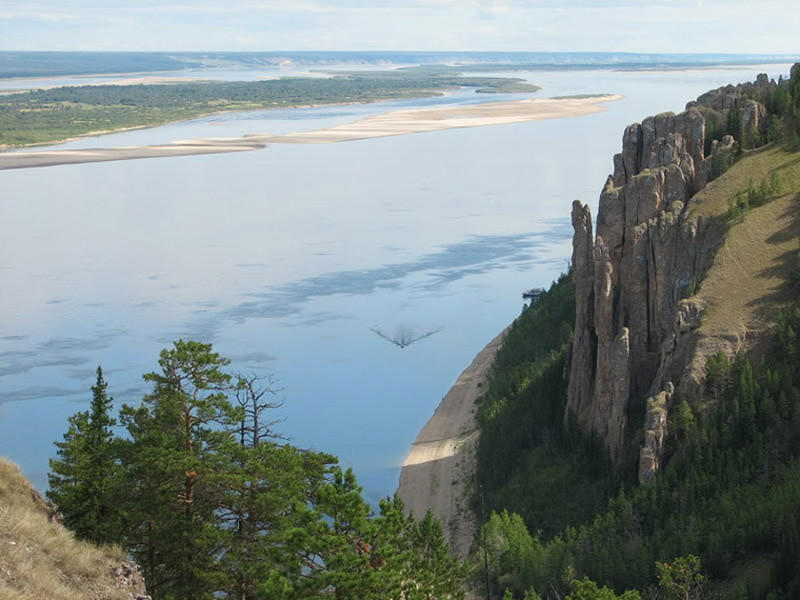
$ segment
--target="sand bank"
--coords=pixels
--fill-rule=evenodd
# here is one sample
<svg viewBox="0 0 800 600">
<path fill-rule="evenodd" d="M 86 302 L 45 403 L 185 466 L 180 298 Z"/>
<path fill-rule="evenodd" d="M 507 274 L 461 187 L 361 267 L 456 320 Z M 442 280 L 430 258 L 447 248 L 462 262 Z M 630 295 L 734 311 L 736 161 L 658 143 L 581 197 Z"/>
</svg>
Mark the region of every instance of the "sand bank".
<svg viewBox="0 0 800 600">
<path fill-rule="evenodd" d="M 238 139 L 234 140 L 202 140 L 182 142 L 161 145 L 126 147 L 99 149 L 64 150 L 38 152 L 17 152 L 0 154 L 0 170 L 9 169 L 16 169 L 85 163 L 195 155 L 249 151 L 263 148 L 264 144 Z"/>
<path fill-rule="evenodd" d="M 21 151 L 0 153 L 0 170 L 119 160 L 220 153 L 260 149 L 269 144 L 283 143 L 302 144 L 332 143 L 452 129 L 506 124 L 589 115 L 605 110 L 604 103 L 622 98 L 620 96 L 610 95 L 601 97 L 552 99 L 531 99 L 470 105 L 393 111 L 330 128 L 284 135 L 258 134 L 234 138 L 216 138 L 200 140 L 181 141 L 155 146 L 39 151 Z"/>
<path fill-rule="evenodd" d="M 476 356 L 472 363 L 458 378 L 416 438 L 404 463 L 397 492 L 408 510 L 421 518 L 429 509 L 439 518 L 452 553 L 466 557 L 474 538 L 475 523 L 468 505 L 473 484 L 475 449 L 479 434 L 475 420 L 476 402 L 483 392 L 483 385 L 506 332 L 504 330 Z"/>
</svg>

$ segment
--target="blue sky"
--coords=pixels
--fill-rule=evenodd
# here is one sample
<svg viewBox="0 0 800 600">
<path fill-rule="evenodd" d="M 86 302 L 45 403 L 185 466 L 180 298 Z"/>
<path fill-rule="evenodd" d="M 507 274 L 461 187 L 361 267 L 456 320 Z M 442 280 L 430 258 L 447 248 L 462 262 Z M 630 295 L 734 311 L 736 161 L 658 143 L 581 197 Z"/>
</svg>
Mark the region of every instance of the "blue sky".
<svg viewBox="0 0 800 600">
<path fill-rule="evenodd" d="M 800 10 L 795 0 L 637 0 L 251 0 L 115 0 L 109 3 L 92 0 L 0 0 L 0 50 L 241 50 L 413 50 L 540 51 L 619 51 L 661 53 L 800 53 Z"/>
</svg>

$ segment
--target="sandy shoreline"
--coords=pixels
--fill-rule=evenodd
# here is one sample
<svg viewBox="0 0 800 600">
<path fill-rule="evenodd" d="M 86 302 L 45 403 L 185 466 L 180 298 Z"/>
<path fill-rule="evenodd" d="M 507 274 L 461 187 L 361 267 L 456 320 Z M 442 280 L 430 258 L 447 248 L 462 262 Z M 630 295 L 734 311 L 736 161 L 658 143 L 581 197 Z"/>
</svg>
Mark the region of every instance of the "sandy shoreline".
<svg viewBox="0 0 800 600">
<path fill-rule="evenodd" d="M 486 126 L 582 116 L 605 111 L 604 103 L 620 99 L 618 95 L 587 98 L 537 99 L 392 111 L 331 128 L 285 135 L 257 134 L 234 138 L 216 138 L 175 142 L 163 145 L 65 150 L 0 152 L 0 170 L 51 166 L 70 164 L 232 152 L 261 149 L 269 144 L 283 143 L 302 144 L 332 143 L 438 131 L 449 129 Z"/>
<path fill-rule="evenodd" d="M 475 358 L 469 367 L 463 371 L 416 438 L 404 463 L 397 493 L 404 502 L 407 510 L 420 518 L 430 509 L 440 521 L 453 554 L 466 557 L 474 538 L 475 523 L 468 505 L 474 471 L 475 451 L 479 433 L 475 419 L 476 402 L 483 392 L 483 385 L 508 329 L 506 329 L 490 342 Z"/>
</svg>

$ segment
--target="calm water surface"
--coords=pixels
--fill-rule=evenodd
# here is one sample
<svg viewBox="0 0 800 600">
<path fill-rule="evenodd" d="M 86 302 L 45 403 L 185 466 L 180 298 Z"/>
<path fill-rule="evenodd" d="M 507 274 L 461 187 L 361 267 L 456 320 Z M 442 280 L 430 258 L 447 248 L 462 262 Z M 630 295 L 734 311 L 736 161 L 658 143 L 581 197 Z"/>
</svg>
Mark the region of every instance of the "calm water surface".
<svg viewBox="0 0 800 600">
<path fill-rule="evenodd" d="M 2 172 L 0 183 L 0 453 L 16 460 L 41 488 L 46 484 L 47 461 L 71 414 L 86 407 L 96 365 L 103 365 L 116 402 L 137 403 L 147 388 L 140 375 L 157 367 L 158 351 L 179 337 L 209 341 L 241 371 L 275 375 L 285 402 L 282 430 L 300 445 L 336 453 L 344 464 L 354 467 L 371 500 L 393 492 L 407 447 L 457 376 L 487 342 L 521 312 L 523 289 L 546 285 L 566 269 L 571 249 L 570 202 L 577 197 L 594 205 L 626 125 L 654 112 L 681 110 L 686 101 L 717 85 L 753 79 L 761 69 L 776 77 L 789 68 L 773 65 L 764 68 L 642 73 L 603 71 L 514 73 L 544 86 L 541 96 L 606 92 L 626 95 L 605 113 L 581 118 L 439 132 L 329 145 L 276 145 L 259 152 L 79 165 Z M 69 143 L 65 147 L 151 144 L 181 139 L 317 129 L 399 107 L 506 99 L 460 91 L 443 98 L 361 105 L 234 114 Z M 404 325 L 423 331 L 442 327 L 438 334 L 402 350 L 377 337 L 370 328 L 392 331 Z"/>
</svg>

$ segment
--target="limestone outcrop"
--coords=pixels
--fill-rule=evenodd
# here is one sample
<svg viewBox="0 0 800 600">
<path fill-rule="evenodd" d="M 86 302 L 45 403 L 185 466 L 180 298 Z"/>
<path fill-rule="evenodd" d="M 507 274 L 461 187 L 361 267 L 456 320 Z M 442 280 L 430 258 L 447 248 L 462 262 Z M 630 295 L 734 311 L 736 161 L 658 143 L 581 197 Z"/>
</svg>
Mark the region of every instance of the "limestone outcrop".
<svg viewBox="0 0 800 600">
<path fill-rule="evenodd" d="M 657 471 L 663 451 L 667 430 L 667 411 L 674 389 L 671 383 L 655 397 L 647 399 L 647 404 L 642 448 L 640 449 L 638 478 L 641 483 L 649 481 Z"/>
<path fill-rule="evenodd" d="M 666 417 L 675 386 L 683 379 L 692 354 L 703 307 L 691 298 L 722 237 L 710 233 L 711 223 L 701 217 L 691 218 L 688 208 L 693 196 L 707 184 L 720 164 L 731 163 L 738 144 L 729 134 L 707 146 L 705 109 L 740 111 L 742 131 L 763 132 L 768 116 L 764 105 L 747 97 L 754 92 L 778 85 L 761 75 L 755 83 L 721 88 L 703 95 L 681 114 L 663 113 L 625 128 L 621 152 L 614 157 L 614 170 L 601 191 L 595 232 L 589 207 L 576 200 L 572 212 L 574 232 L 572 264 L 576 291 L 577 313 L 569 367 L 569 379 L 565 422 L 601 437 L 617 465 L 638 458 L 640 478 L 647 481 L 657 469 L 666 431 Z"/>
<path fill-rule="evenodd" d="M 703 106 L 718 111 L 734 109 L 742 109 L 748 100 L 755 97 L 762 97 L 768 91 L 773 90 L 782 83 L 770 80 L 766 74 L 759 74 L 755 82 L 751 82 L 735 85 L 727 85 L 705 93 L 698 97 L 696 101 L 690 102 L 686 105 L 687 109 L 698 106 Z"/>
<path fill-rule="evenodd" d="M 704 117 L 693 108 L 679 115 L 661 114 L 628 127 L 624 132 L 622 152 L 614 157 L 614 172 L 606 182 L 599 201 L 596 235 L 593 239 L 590 209 L 579 202 L 573 204 L 574 248 L 572 261 L 577 301 L 576 327 L 571 358 L 566 419 L 574 420 L 581 429 L 595 433 L 605 441 L 613 459 L 620 462 L 630 441 L 627 432 L 633 405 L 662 392 L 674 370 L 669 359 L 686 329 L 687 318 L 676 321 L 680 301 L 685 298 L 704 267 L 702 241 L 706 222 L 687 220 L 687 201 L 706 183 Z"/>
</svg>

